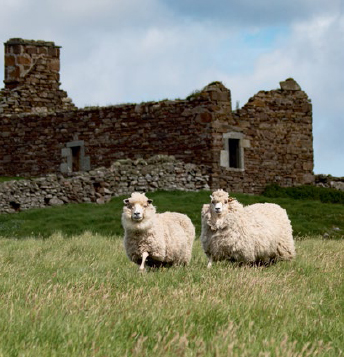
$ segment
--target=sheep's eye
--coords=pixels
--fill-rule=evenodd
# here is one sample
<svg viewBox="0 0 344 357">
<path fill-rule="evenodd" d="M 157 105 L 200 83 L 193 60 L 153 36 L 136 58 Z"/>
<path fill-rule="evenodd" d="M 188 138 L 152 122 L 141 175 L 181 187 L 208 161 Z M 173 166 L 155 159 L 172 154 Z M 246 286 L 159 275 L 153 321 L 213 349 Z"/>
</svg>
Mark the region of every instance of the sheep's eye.
<svg viewBox="0 0 344 357">
<path fill-rule="evenodd" d="M 226 204 L 229 202 L 226 200 L 223 202 Z"/>
<path fill-rule="evenodd" d="M 216 203 L 215 201 L 211 201 L 211 202 L 214 206 Z"/>
</svg>

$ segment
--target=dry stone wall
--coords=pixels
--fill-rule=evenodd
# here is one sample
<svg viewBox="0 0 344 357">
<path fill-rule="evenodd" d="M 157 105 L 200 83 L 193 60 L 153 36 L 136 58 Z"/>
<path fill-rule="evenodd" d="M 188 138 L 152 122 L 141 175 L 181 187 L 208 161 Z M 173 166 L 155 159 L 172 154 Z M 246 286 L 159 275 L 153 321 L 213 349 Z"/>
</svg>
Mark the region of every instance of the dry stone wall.
<svg viewBox="0 0 344 357">
<path fill-rule="evenodd" d="M 100 204 L 109 201 L 112 197 L 127 194 L 136 191 L 142 192 L 153 191 L 160 189 L 167 190 L 183 190 L 196 191 L 209 188 L 209 177 L 205 172 L 203 167 L 178 161 L 174 157 L 159 155 L 145 160 L 141 159 L 135 160 L 126 159 L 116 161 L 108 168 L 102 167 L 83 173 L 77 173 L 67 177 L 60 175 L 52 174 L 39 178 L 26 180 L 8 181 L 0 184 L 0 213 L 11 213 L 33 208 L 38 208 L 72 203 L 93 202 Z"/>
<path fill-rule="evenodd" d="M 344 191 L 344 177 L 334 177 L 330 175 L 326 175 L 320 174 L 319 175 L 315 175 L 315 185 L 319 187 L 332 188 L 339 190 Z"/>
</svg>

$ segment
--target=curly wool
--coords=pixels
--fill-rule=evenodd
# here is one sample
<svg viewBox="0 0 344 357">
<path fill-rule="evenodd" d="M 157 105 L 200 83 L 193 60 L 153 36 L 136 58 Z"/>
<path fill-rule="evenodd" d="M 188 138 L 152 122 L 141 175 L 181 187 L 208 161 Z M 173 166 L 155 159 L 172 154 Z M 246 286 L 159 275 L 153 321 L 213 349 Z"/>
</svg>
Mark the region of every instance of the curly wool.
<svg viewBox="0 0 344 357">
<path fill-rule="evenodd" d="M 153 266 L 168 265 L 185 265 L 189 263 L 191 258 L 193 244 L 195 237 L 195 229 L 190 219 L 186 215 L 174 212 L 156 213 L 156 209 L 153 205 L 148 203 L 148 198 L 143 194 L 134 192 L 128 200 L 130 206 L 123 206 L 122 223 L 125 232 L 124 237 L 124 245 L 126 253 L 129 259 L 137 264 L 142 264 L 143 254 L 148 252 L 147 265 Z M 143 219 L 139 222 L 133 221 L 130 207 L 137 203 L 143 207 Z"/>
<path fill-rule="evenodd" d="M 220 215 L 214 212 L 213 204 L 207 204 L 203 206 L 202 213 L 202 226 L 201 241 L 203 249 L 209 260 L 209 267 L 212 261 L 225 260 L 229 260 L 248 263 L 251 262 L 269 262 L 272 260 L 289 260 L 296 256 L 290 221 L 285 210 L 279 206 L 275 204 L 266 203 L 262 204 L 255 204 L 245 207 L 237 201 L 228 197 L 227 193 L 216 191 L 212 194 L 212 201 L 222 200 L 224 211 Z M 223 203 L 228 200 L 227 204 Z"/>
<path fill-rule="evenodd" d="M 215 200 L 224 202 L 226 200 L 230 200 L 228 192 L 225 191 L 221 189 L 218 190 L 213 192 L 212 195 L 212 199 Z M 232 197 L 231 200 L 233 200 Z"/>
</svg>

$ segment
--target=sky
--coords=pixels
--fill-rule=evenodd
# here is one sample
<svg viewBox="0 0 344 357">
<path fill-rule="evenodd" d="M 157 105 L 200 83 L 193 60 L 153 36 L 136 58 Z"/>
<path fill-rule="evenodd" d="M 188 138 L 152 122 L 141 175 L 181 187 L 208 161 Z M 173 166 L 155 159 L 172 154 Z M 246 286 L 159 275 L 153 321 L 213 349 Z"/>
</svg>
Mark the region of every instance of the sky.
<svg viewBox="0 0 344 357">
<path fill-rule="evenodd" d="M 290 0 L 286 1 L 266 0 L 47 0 L 0 0 L 0 41 L 4 43 L 11 38 L 53 41 L 61 47 L 61 87 L 78 107 L 98 106 L 182 98 L 214 81 L 220 81 L 231 91 L 233 108 L 244 105 L 248 99 L 261 90 L 279 89 L 279 82 L 292 76 L 311 99 L 313 106 L 314 173 L 344 176 L 344 116 L 342 108 L 344 101 L 344 0 Z M 3 87 L 3 69 L 0 73 L 0 87 Z M 0 68 L 3 68 L 4 56 L 0 54 Z"/>
</svg>

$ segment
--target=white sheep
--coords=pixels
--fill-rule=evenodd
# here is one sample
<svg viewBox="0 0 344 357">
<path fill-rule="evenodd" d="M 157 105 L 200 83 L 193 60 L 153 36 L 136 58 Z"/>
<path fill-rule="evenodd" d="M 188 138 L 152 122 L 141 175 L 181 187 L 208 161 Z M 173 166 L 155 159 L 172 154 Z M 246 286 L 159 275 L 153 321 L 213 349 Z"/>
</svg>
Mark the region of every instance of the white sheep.
<svg viewBox="0 0 344 357">
<path fill-rule="evenodd" d="M 152 200 L 147 198 L 144 194 L 133 192 L 130 198 L 123 200 L 124 204 L 122 218 L 122 225 L 125 231 L 124 238 L 124 245 L 126 253 L 129 259 L 140 266 L 140 271 L 145 271 L 145 264 L 149 266 L 158 266 L 187 265 L 191 258 L 193 244 L 195 237 L 195 229 L 190 219 L 186 215 L 174 212 L 156 213 L 156 209 L 152 204 Z"/>
<path fill-rule="evenodd" d="M 248 263 L 267 263 L 278 260 L 290 260 L 296 255 L 292 233 L 292 229 L 290 221 L 285 210 L 278 205 L 269 203 L 259 204 L 255 204 L 244 207 L 236 200 L 228 196 L 228 193 L 222 190 L 216 190 L 211 196 L 211 203 L 203 205 L 202 212 L 202 224 L 201 241 L 203 249 L 209 260 L 208 267 L 210 268 L 213 261 L 226 260 Z"/>
</svg>

